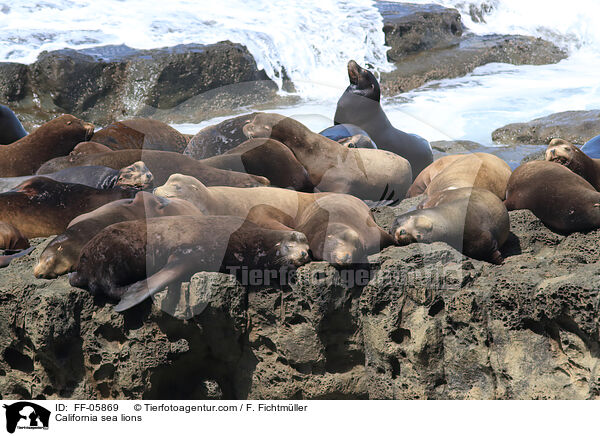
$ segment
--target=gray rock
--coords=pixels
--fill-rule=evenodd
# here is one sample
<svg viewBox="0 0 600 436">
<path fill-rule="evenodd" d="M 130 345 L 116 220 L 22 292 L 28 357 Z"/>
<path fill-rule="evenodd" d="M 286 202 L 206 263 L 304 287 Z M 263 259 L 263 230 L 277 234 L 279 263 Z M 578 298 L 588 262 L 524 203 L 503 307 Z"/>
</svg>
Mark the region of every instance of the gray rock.
<svg viewBox="0 0 600 436">
<path fill-rule="evenodd" d="M 547 144 L 554 138 L 561 138 L 576 144 L 581 145 L 600 133 L 600 110 L 591 110 L 587 111 L 566 111 L 553 114 L 532 120 L 528 122 L 510 124 L 495 130 L 492 134 L 492 139 L 496 142 L 507 144 Z"/>
<path fill-rule="evenodd" d="M 538 38 L 516 35 L 467 35 L 462 38 L 458 44 L 445 49 L 425 51 L 408 56 L 396 63 L 396 69 L 389 73 L 382 73 L 381 78 L 382 91 L 386 95 L 395 95 L 418 87 L 430 81 L 463 76 L 473 71 L 476 67 L 495 62 L 509 63 L 516 65 L 530 64 L 537 65 L 555 63 L 563 59 L 567 56 L 565 52 L 550 42 Z"/>
<path fill-rule="evenodd" d="M 393 62 L 401 60 L 406 55 L 427 50 L 445 48 L 457 43 L 463 31 L 463 26 L 460 14 L 457 10 L 433 4 L 418 4 L 383 1 L 377 1 L 376 5 L 383 18 L 385 39 L 386 45 L 391 47 L 387 54 L 388 60 Z"/>
</svg>

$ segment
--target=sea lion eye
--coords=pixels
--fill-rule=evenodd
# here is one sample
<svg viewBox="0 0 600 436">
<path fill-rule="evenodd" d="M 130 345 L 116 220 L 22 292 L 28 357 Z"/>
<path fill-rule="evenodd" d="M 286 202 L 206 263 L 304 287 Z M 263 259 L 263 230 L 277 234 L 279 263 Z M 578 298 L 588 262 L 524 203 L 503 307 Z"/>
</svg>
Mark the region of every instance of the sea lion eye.
<svg viewBox="0 0 600 436">
<path fill-rule="evenodd" d="M 399 233 L 401 235 L 406 235 L 407 233 L 408 232 L 404 229 L 401 229 Z"/>
</svg>

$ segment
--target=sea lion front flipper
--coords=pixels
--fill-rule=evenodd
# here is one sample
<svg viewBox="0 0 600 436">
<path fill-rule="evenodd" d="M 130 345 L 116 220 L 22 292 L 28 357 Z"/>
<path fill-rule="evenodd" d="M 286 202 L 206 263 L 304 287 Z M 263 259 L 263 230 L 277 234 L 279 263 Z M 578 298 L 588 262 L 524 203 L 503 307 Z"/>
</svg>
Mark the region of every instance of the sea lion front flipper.
<svg viewBox="0 0 600 436">
<path fill-rule="evenodd" d="M 0 256 L 0 268 L 7 267 L 11 262 L 11 261 L 15 259 L 26 255 L 33 251 L 35 247 L 32 246 L 28 248 L 23 250 L 22 250 L 17 253 L 9 255 L 6 255 Z"/>
<path fill-rule="evenodd" d="M 189 270 L 189 265 L 182 259 L 177 259 L 167 263 L 162 269 L 145 280 L 141 280 L 129 286 L 121 298 L 118 304 L 114 307 L 115 311 L 120 312 L 124 311 L 138 304 L 167 287 L 171 283 L 178 279 Z"/>
</svg>

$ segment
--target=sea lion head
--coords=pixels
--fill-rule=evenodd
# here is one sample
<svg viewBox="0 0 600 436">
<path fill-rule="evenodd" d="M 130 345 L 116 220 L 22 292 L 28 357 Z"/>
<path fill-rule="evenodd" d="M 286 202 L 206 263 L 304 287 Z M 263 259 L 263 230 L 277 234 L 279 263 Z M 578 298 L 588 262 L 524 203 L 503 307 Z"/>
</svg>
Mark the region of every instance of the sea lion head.
<svg viewBox="0 0 600 436">
<path fill-rule="evenodd" d="M 573 171 L 579 174 L 583 168 L 579 168 L 581 165 L 582 159 L 586 159 L 588 157 L 577 147 L 569 142 L 559 138 L 555 138 L 550 142 L 545 154 L 545 160 L 557 163 L 567 167 Z"/>
<path fill-rule="evenodd" d="M 46 247 L 40 256 L 38 263 L 34 268 L 34 276 L 38 278 L 53 279 L 58 277 L 71 271 L 73 266 L 77 264 L 79 254 L 78 250 L 70 250 L 68 244 L 66 244 L 66 236 L 59 235 Z"/>
<path fill-rule="evenodd" d="M 282 266 L 288 266 L 299 267 L 309 262 L 310 261 L 309 250 L 309 244 L 307 238 L 303 233 L 295 231 L 289 231 L 270 251 L 271 261 L 273 265 Z"/>
<path fill-rule="evenodd" d="M 380 86 L 375 76 L 369 71 L 359 66 L 354 60 L 350 60 L 347 67 L 350 84 L 346 91 L 356 95 L 363 96 L 378 102 L 380 101 Z"/>
<path fill-rule="evenodd" d="M 407 245 L 413 243 L 420 242 L 427 243 L 432 241 L 433 225 L 433 220 L 429 217 L 418 214 L 408 214 L 397 218 L 394 224 L 392 234 L 399 245 Z"/>
<path fill-rule="evenodd" d="M 203 207 L 208 193 L 206 186 L 194 177 L 181 174 L 172 174 L 165 184 L 155 189 L 153 193 L 157 196 L 167 198 L 177 198 L 190 201 L 193 204 L 203 213 L 207 213 L 207 208 Z"/>
<path fill-rule="evenodd" d="M 242 130 L 245 136 L 250 139 L 255 138 L 270 138 L 272 131 L 272 124 L 269 119 L 267 115 L 268 114 L 258 113 L 253 119 L 249 121 L 243 126 Z"/>
<path fill-rule="evenodd" d="M 120 186 L 128 186 L 143 189 L 148 189 L 152 187 L 154 178 L 152 174 L 142 161 L 138 161 L 120 170 L 116 184 Z"/>
<path fill-rule="evenodd" d="M 347 266 L 361 259 L 365 251 L 365 248 L 359 234 L 353 229 L 345 225 L 336 223 L 328 225 L 327 232 L 324 240 L 323 247 L 322 258 L 333 265 L 338 266 Z"/>
</svg>

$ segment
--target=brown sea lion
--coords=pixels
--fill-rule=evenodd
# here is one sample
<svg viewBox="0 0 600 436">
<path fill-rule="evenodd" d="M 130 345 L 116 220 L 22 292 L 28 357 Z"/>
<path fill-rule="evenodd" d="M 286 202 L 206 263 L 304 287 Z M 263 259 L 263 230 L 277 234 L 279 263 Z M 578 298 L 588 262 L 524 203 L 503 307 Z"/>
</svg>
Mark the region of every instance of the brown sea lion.
<svg viewBox="0 0 600 436">
<path fill-rule="evenodd" d="M 88 212 L 114 200 L 133 197 L 138 190 L 126 188 L 115 188 L 108 190 L 100 190 L 78 184 L 70 184 L 58 182 L 44 177 L 34 177 L 21 184 L 13 191 L 0 194 L 0 221 L 13 225 L 26 238 L 45 237 L 62 233 L 66 229 L 69 222 L 79 215 Z"/>
<path fill-rule="evenodd" d="M 148 189 L 152 187 L 153 183 L 153 176 L 143 162 L 137 162 L 119 170 L 101 166 L 88 166 L 67 168 L 55 173 L 46 174 L 43 176 L 53 180 L 64 183 L 76 183 L 98 189 L 110 189 L 117 186 L 130 187 L 141 189 Z M 27 180 L 39 176 L 20 176 L 22 177 L 4 178 L 0 178 L 0 193 L 9 191 Z"/>
<path fill-rule="evenodd" d="M 5 253 L 17 251 L 17 253 L 0 255 L 0 268 L 8 266 L 13 259 L 26 255 L 33 250 L 33 247 L 30 248 L 29 240 L 15 227 L 5 222 L 0 222 L 0 247 L 4 247 Z"/>
<path fill-rule="evenodd" d="M 114 151 L 105 145 L 96 142 L 90 141 L 85 141 L 87 142 L 82 142 L 76 145 L 74 149 L 69 153 L 70 155 L 85 154 L 93 154 Z"/>
<path fill-rule="evenodd" d="M 53 158 L 66 155 L 80 142 L 88 140 L 93 133 L 94 125 L 84 122 L 70 115 L 63 115 L 44 124 L 30 134 L 10 144 L 0 147 L 0 177 L 14 177 L 34 174 L 43 163 Z"/>
<path fill-rule="evenodd" d="M 432 180 L 451 164 L 457 160 L 465 156 L 465 154 L 457 154 L 455 155 L 448 155 L 436 160 L 424 169 L 415 179 L 408 191 L 406 197 L 409 198 L 415 197 L 424 193 Z"/>
<path fill-rule="evenodd" d="M 477 188 L 486 189 L 498 196 L 499 199 L 504 200 L 506 189 L 506 185 L 511 174 L 511 169 L 508 164 L 496 156 L 486 153 L 471 153 L 454 160 L 448 159 L 449 164 L 443 167 L 444 162 L 440 165 L 444 168 L 436 175 L 432 178 L 424 192 L 425 195 L 430 196 L 435 193 L 449 189 L 466 188 L 472 187 Z"/>
<path fill-rule="evenodd" d="M 290 148 L 298 160 L 307 170 L 314 186 L 324 192 L 334 192 L 350 194 L 365 200 L 381 200 L 392 191 L 395 199 L 403 199 L 412 181 L 412 175 L 410 165 L 407 160 L 391 152 L 373 149 L 350 149 L 328 138 L 313 132 L 296 120 L 277 114 L 258 113 L 252 121 L 244 125 L 243 132 L 250 138 L 271 138 L 281 142 Z"/>
<path fill-rule="evenodd" d="M 34 275 L 39 278 L 53 278 L 71 271 L 77 263 L 81 250 L 85 244 L 103 229 L 117 222 L 164 216 L 189 215 L 201 215 L 200 211 L 190 203 L 184 200 L 176 199 L 165 199 L 146 192 L 138 192 L 134 198 L 113 201 L 90 212 L 80 215 L 72 220 L 65 231 L 50 242 L 40 256 L 38 263 L 34 269 Z"/>
<path fill-rule="evenodd" d="M 597 190 L 600 190 L 600 159 L 592 159 L 576 146 L 567 141 L 555 137 L 550 143 L 546 151 L 545 156 L 546 161 L 556 162 L 566 167 L 586 180 Z"/>
<path fill-rule="evenodd" d="M 138 149 L 142 149 L 166 151 L 181 153 L 185 150 L 188 141 L 185 136 L 167 124 L 156 120 L 139 118 L 132 119 L 115 122 L 94 133 L 92 141 L 103 144 L 113 150 Z"/>
<path fill-rule="evenodd" d="M 308 244 L 305 236 L 301 232 L 265 229 L 238 217 L 224 216 L 203 217 L 197 216 L 179 216 L 175 217 L 163 217 L 117 223 L 104 229 L 84 246 L 76 271 L 70 275 L 70 285 L 89 289 L 93 294 L 102 293 L 110 297 L 121 299 L 115 309 L 119 311 L 126 310 L 158 292 L 170 284 L 182 282 L 198 271 L 214 271 L 231 272 L 234 267 L 246 267 L 251 270 L 266 270 L 295 268 L 309 261 Z"/>
<path fill-rule="evenodd" d="M 207 215 L 223 215 L 243 217 L 264 227 L 280 229 L 293 229 L 303 232 L 309 240 L 313 256 L 319 260 L 326 260 L 337 265 L 343 265 L 362 262 L 366 255 L 372 254 L 393 243 L 393 239 L 381 228 L 376 224 L 367 205 L 358 199 L 345 194 L 327 193 L 304 193 L 278 188 L 251 188 L 245 189 L 225 187 L 207 187 L 192 177 L 181 175 L 173 175 L 165 185 L 155 189 L 154 194 L 168 198 L 181 198 L 189 201 Z"/>
<path fill-rule="evenodd" d="M 55 172 L 70 167 L 96 165 L 119 169 L 138 161 L 143 161 L 153 175 L 155 185 L 164 184 L 171 174 L 178 173 L 190 175 L 197 178 L 209 186 L 228 186 L 247 187 L 268 185 L 269 181 L 263 177 L 215 168 L 209 166 L 189 157 L 178 153 L 152 150 L 122 150 L 110 152 L 87 155 L 82 154 L 53 159 L 40 167 L 38 171 L 39 175 Z"/>
<path fill-rule="evenodd" d="M 273 186 L 301 191 L 311 192 L 315 189 L 311 182 L 307 171 L 298 161 L 288 147 L 281 143 L 271 139 L 260 138 L 248 140 L 224 154 L 201 160 L 206 165 L 226 170 L 243 172 L 266 177 Z"/>
<path fill-rule="evenodd" d="M 528 209 L 550 228 L 563 233 L 570 233 L 580 231 L 588 231 L 600 227 L 600 193 L 588 182 L 583 178 L 562 165 L 553 162 L 543 161 L 532 161 L 518 167 L 510 177 L 507 187 L 505 206 L 510 210 Z"/>
<path fill-rule="evenodd" d="M 227 119 L 217 124 L 206 127 L 199 131 L 189 142 L 184 152 L 184 154 L 200 160 L 223 154 L 239 145 L 248 139 L 242 129 L 245 124 L 254 118 L 256 112 Z"/>
<path fill-rule="evenodd" d="M 470 257 L 498 264 L 503 263 L 503 258 L 499 250 L 508 237 L 510 224 L 507 209 L 499 198 L 488 190 L 475 188 L 460 188 L 435 193 L 436 199 L 432 201 L 429 208 L 410 212 L 396 218 L 392 232 L 399 245 L 406 245 L 417 242 L 428 243 L 439 241 L 445 242 Z"/>
</svg>

